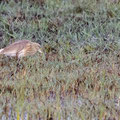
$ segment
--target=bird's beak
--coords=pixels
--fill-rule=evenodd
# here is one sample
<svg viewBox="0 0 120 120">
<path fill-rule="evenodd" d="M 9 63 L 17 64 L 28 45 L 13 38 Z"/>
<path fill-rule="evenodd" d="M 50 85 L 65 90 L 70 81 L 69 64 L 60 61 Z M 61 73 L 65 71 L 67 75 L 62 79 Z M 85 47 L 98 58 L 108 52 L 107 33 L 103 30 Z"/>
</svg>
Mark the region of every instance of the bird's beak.
<svg viewBox="0 0 120 120">
<path fill-rule="evenodd" d="M 43 53 L 41 49 L 38 50 L 39 53 Z"/>
</svg>

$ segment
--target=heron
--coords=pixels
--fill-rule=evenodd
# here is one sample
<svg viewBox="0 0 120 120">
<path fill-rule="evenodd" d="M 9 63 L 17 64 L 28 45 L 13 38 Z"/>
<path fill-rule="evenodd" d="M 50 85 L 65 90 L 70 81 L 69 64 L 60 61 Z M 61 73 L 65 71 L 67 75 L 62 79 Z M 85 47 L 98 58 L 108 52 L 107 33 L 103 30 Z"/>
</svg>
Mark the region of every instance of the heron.
<svg viewBox="0 0 120 120">
<path fill-rule="evenodd" d="M 0 49 L 0 54 L 2 54 L 6 56 L 15 57 L 20 58 L 28 56 L 30 56 L 34 55 L 37 51 L 41 53 L 43 53 L 42 50 L 41 46 L 39 46 L 41 45 L 35 42 L 31 42 L 30 40 L 20 40 L 18 41 L 13 43 L 4 48 Z"/>
</svg>

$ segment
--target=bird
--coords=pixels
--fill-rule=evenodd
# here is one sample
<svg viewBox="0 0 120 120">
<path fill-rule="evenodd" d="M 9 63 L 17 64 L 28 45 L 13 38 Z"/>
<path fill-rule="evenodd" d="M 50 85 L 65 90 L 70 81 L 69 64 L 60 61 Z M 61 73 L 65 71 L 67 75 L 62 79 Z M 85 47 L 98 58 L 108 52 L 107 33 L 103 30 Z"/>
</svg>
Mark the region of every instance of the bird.
<svg viewBox="0 0 120 120">
<path fill-rule="evenodd" d="M 13 57 L 20 58 L 28 56 L 30 56 L 34 55 L 37 51 L 41 53 L 43 53 L 42 50 L 41 46 L 39 46 L 41 45 L 35 42 L 33 42 L 29 40 L 19 40 L 9 45 L 4 48 L 1 48 L 0 50 L 0 54 L 7 56 Z"/>
</svg>

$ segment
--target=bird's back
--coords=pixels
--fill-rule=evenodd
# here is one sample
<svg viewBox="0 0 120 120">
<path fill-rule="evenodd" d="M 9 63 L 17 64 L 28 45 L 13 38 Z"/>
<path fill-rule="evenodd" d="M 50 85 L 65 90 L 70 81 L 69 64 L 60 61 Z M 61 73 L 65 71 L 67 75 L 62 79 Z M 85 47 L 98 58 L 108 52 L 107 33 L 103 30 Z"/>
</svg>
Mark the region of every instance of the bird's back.
<svg viewBox="0 0 120 120">
<path fill-rule="evenodd" d="M 2 49 L 1 50 L 0 54 L 4 54 L 8 56 L 16 56 L 17 54 L 18 53 L 25 48 L 25 46 L 31 42 L 32 41 L 26 40 L 20 40 L 22 41 L 18 41 Z"/>
<path fill-rule="evenodd" d="M 21 40 L 23 41 L 18 41 L 4 48 L 2 51 L 3 55 L 5 53 L 18 52 L 22 50 L 23 48 L 24 50 L 24 47 L 31 41 L 25 40 Z"/>
</svg>

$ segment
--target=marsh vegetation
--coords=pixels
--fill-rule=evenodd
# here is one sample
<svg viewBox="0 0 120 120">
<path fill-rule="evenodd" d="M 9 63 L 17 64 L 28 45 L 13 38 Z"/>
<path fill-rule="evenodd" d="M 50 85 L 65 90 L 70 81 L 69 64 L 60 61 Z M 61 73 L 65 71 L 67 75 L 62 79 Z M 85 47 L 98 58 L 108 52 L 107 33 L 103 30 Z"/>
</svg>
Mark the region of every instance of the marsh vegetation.
<svg viewBox="0 0 120 120">
<path fill-rule="evenodd" d="M 32 0 L 0 0 L 0 49 L 19 39 L 28 39 L 40 43 L 42 46 L 44 51 L 44 55 L 35 54 L 34 56 L 28 57 L 18 62 L 16 59 L 3 56 L 0 56 L 0 119 L 5 120 L 82 120 L 116 120 L 120 119 L 120 1 L 104 0 Z"/>
</svg>

